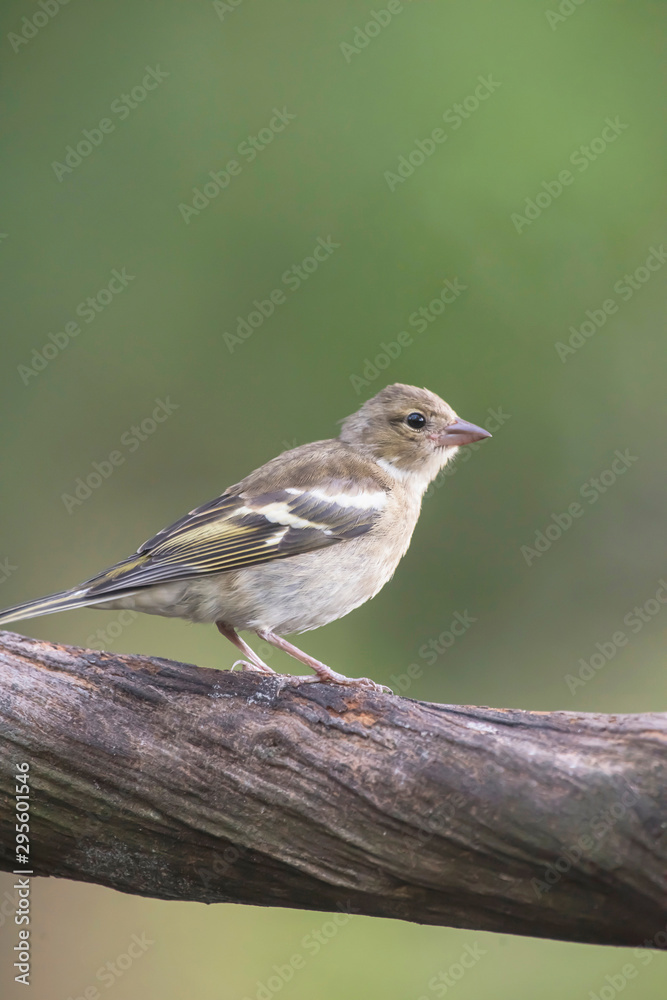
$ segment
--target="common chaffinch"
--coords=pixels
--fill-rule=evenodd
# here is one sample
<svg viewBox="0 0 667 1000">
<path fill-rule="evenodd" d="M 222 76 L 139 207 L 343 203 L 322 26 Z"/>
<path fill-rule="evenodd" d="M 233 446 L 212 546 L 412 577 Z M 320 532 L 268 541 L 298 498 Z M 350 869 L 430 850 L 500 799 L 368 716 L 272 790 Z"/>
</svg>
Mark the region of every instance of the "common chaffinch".
<svg viewBox="0 0 667 1000">
<path fill-rule="evenodd" d="M 241 668 L 267 674 L 275 673 L 238 634 L 239 629 L 252 632 L 316 671 L 302 680 L 380 687 L 366 678 L 347 678 L 288 642 L 282 635 L 311 630 L 338 619 L 376 595 L 392 575 L 410 543 L 426 488 L 460 447 L 491 436 L 488 431 L 462 420 L 448 404 L 429 390 L 396 383 L 381 390 L 344 421 L 338 438 L 314 442 L 283 452 L 203 506 L 197 507 L 143 544 L 136 553 L 73 589 L 0 612 L 0 624 L 86 606 L 133 610 L 198 622 L 212 622 L 242 653 Z"/>
</svg>

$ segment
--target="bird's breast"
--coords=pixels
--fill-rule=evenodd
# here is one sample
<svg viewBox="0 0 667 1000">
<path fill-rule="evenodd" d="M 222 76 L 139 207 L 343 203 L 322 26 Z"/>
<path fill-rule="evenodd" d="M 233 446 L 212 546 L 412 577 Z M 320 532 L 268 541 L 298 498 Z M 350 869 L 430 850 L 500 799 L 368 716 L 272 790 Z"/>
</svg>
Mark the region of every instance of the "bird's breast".
<svg viewBox="0 0 667 1000">
<path fill-rule="evenodd" d="M 317 550 L 209 577 L 201 577 L 191 581 L 188 595 L 192 608 L 191 618 L 200 621 L 223 620 L 234 628 L 252 630 L 262 628 L 285 634 L 312 630 L 342 617 L 376 595 L 391 577 L 409 545 L 419 511 L 418 505 L 397 507 L 392 503 L 379 523 L 364 535 Z"/>
</svg>

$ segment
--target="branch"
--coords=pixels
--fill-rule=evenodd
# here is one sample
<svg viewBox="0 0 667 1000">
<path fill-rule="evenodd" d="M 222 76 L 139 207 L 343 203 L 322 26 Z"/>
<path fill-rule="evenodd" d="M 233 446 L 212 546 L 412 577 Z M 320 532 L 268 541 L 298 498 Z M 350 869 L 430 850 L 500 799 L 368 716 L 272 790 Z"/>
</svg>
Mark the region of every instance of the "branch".
<svg viewBox="0 0 667 1000">
<path fill-rule="evenodd" d="M 435 705 L 333 685 L 295 683 L 294 679 L 205 669 L 175 662 L 59 646 L 0 633 L 0 869 L 15 870 L 15 765 L 27 761 L 31 778 L 31 863 L 34 873 L 93 882 L 131 893 L 167 899 L 242 903 L 361 913 L 419 922 L 603 944 L 667 946 L 667 714 L 612 716 Z"/>
</svg>

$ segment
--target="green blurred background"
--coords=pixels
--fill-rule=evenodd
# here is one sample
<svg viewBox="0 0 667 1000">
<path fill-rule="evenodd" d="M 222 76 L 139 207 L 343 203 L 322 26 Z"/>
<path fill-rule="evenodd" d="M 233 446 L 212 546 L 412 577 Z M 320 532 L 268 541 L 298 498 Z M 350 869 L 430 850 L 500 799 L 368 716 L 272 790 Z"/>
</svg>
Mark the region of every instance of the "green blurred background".
<svg viewBox="0 0 667 1000">
<path fill-rule="evenodd" d="M 336 422 L 389 381 L 422 384 L 441 394 L 468 420 L 487 424 L 490 409 L 505 414 L 498 432 L 429 495 L 411 548 L 390 587 L 348 618 L 302 638 L 304 647 L 339 669 L 394 684 L 412 662 L 424 667 L 408 695 L 430 701 L 626 713 L 666 707 L 665 608 L 631 629 L 623 618 L 653 598 L 664 575 L 664 297 L 666 269 L 640 270 L 665 236 L 664 5 L 645 0 L 621 3 L 478 2 L 405 1 L 381 30 L 363 28 L 386 4 L 237 1 L 235 5 L 72 1 L 44 22 L 37 3 L 3 3 L 2 276 L 5 316 L 2 355 L 2 607 L 71 585 L 133 551 L 142 540 L 286 447 L 336 433 Z M 325 914 L 145 900 L 86 885 L 42 879 L 33 884 L 33 996 L 50 1000 L 84 995 L 99 967 L 124 952 L 134 932 L 155 942 L 111 987 L 115 998 L 250 998 L 327 918 Z M 641 969 L 623 996 L 665 1000 L 665 955 L 640 966 L 630 952 L 356 918 L 281 989 L 290 998 L 357 996 L 402 1000 L 440 995 L 428 983 L 475 944 L 486 953 L 455 987 L 458 1000 L 590 997 L 629 960 Z M 213 629 L 144 616 L 123 624 L 115 613 L 81 611 L 24 623 L 29 635 L 228 668 L 235 655 Z M 242 166 L 227 187 L 186 222 L 180 209 L 233 158 Z M 435 298 L 447 278 L 466 288 L 423 332 L 408 324 L 409 315 Z M 247 340 L 228 348 L 238 323 L 277 287 L 287 297 Z M 620 629 L 630 640 L 585 685 L 566 680 Z M 124 268 L 133 279 L 89 324 L 76 308 Z M 584 511 L 538 558 L 521 552 L 575 500 Z M 282 281 L 284 273 L 310 255 L 319 237 L 340 244 L 296 290 Z M 384 177 L 439 127 L 447 139 L 400 184 Z M 418 651 L 445 630 L 458 610 L 477 621 L 431 664 Z M 577 350 L 559 357 L 557 348 L 610 298 L 618 308 Z M 52 167 L 106 117 L 115 127 L 70 171 Z M 250 162 L 238 145 L 268 126 L 277 109 L 295 116 Z M 124 461 L 75 506 L 63 499 L 115 450 Z M 574 179 L 526 224 L 511 221 L 566 168 Z M 493 78 L 493 93 L 463 118 L 442 115 L 474 93 L 480 76 Z M 151 417 L 158 398 L 178 407 L 139 442 L 130 429 Z M 373 359 L 404 330 L 414 339 L 377 375 Z M 589 484 L 611 467 L 617 448 L 633 457 L 623 474 Z M 81 330 L 62 350 L 42 349 L 77 319 Z M 139 102 L 147 66 L 163 77 Z M 620 124 L 607 148 L 599 142 L 607 118 Z M 7 958 L 15 933 L 5 921 L 0 937 Z M 290 669 L 277 652 L 269 662 Z"/>
</svg>

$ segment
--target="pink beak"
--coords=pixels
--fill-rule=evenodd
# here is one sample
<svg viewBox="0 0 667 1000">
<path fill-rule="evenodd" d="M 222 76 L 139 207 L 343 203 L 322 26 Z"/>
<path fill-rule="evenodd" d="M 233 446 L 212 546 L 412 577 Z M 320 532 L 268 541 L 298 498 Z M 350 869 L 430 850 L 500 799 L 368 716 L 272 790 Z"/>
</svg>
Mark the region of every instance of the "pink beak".
<svg viewBox="0 0 667 1000">
<path fill-rule="evenodd" d="M 455 422 L 449 425 L 444 432 L 437 436 L 438 445 L 447 447 L 467 445 L 492 436 L 488 431 L 467 421 L 457 418 Z"/>
</svg>

